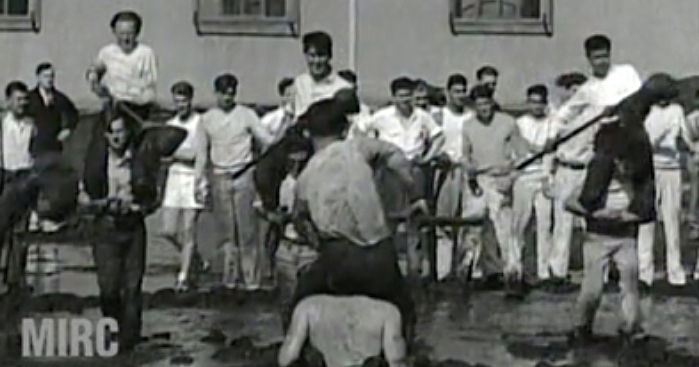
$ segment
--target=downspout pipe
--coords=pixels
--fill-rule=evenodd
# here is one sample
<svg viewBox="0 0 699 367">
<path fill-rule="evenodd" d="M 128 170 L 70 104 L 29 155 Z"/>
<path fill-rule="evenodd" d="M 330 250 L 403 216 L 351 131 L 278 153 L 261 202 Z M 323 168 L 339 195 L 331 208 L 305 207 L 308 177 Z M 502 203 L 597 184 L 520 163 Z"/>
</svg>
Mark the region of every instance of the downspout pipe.
<svg viewBox="0 0 699 367">
<path fill-rule="evenodd" d="M 357 54 L 357 24 L 358 2 L 357 0 L 348 0 L 349 8 L 349 20 L 348 18 L 349 30 L 348 35 L 349 41 L 348 64 L 349 69 L 356 72 Z"/>
</svg>

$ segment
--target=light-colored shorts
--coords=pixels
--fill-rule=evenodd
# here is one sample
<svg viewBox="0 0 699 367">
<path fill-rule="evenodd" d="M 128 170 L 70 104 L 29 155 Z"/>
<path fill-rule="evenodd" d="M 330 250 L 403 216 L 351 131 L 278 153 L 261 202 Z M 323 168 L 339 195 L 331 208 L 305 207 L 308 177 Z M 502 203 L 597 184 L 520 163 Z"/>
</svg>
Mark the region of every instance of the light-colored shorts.
<svg viewBox="0 0 699 367">
<path fill-rule="evenodd" d="M 197 202 L 195 198 L 196 179 L 194 173 L 189 173 L 174 171 L 170 171 L 167 178 L 162 206 L 167 208 L 180 209 L 203 209 L 203 205 Z"/>
</svg>

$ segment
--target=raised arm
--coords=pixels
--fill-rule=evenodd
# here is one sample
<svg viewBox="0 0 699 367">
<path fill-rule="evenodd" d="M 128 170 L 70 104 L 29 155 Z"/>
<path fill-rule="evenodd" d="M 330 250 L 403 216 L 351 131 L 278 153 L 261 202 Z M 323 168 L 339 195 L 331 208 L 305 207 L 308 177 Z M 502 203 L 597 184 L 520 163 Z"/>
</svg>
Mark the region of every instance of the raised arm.
<svg viewBox="0 0 699 367">
<path fill-rule="evenodd" d="M 296 308 L 293 313 L 292 320 L 279 353 L 278 360 L 279 367 L 287 367 L 289 366 L 299 359 L 303 347 L 308 337 L 308 332 L 309 324 L 303 301 Z"/>
</svg>

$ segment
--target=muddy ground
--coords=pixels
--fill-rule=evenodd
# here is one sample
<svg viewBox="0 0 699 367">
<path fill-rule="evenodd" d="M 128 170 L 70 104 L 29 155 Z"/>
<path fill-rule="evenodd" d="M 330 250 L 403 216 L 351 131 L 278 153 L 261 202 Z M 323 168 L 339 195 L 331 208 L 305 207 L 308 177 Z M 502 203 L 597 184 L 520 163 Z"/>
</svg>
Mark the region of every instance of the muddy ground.
<svg viewBox="0 0 699 367">
<path fill-rule="evenodd" d="M 669 287 L 660 273 L 652 294 L 643 300 L 643 311 L 651 338 L 646 344 L 631 351 L 623 349 L 613 338 L 617 325 L 618 295 L 612 290 L 605 297 L 595 326 L 599 341 L 585 350 L 571 350 L 566 343 L 566 334 L 571 328 L 571 314 L 576 294 L 552 294 L 535 289 L 522 301 L 507 300 L 502 291 L 467 290 L 456 284 L 431 285 L 416 290 L 419 307 L 418 344 L 414 357 L 423 364 L 448 360 L 461 365 L 498 366 L 699 366 L 699 285 L 693 284 L 679 290 Z M 149 267 L 145 282 L 144 342 L 132 356 L 109 360 L 52 360 L 48 361 L 16 360 L 0 362 L 0 366 L 209 366 L 273 366 L 277 345 L 282 338 L 275 293 L 261 292 L 250 294 L 224 290 L 208 289 L 185 295 L 176 295 L 172 289 L 177 261 L 177 253 L 152 232 L 148 251 Z M 78 316 L 98 318 L 97 289 L 90 249 L 80 245 L 60 245 L 59 254 L 62 272 L 44 282 L 48 294 L 33 296 L 25 306 L 26 316 Z M 205 247 L 216 243 L 214 226 L 209 215 L 201 219 L 200 241 Z M 691 269 L 696 255 L 696 245 L 685 240 L 684 254 L 687 270 Z M 580 277 L 580 247 L 575 248 L 572 265 L 574 278 Z M 534 255 L 530 245 L 525 252 L 525 265 L 533 270 Z M 658 269 L 662 270 L 663 248 L 659 245 L 657 256 Z M 149 228 L 158 228 L 157 214 L 149 220 Z"/>
<path fill-rule="evenodd" d="M 595 327 L 599 341 L 585 350 L 571 350 L 567 345 L 565 335 L 571 327 L 571 315 L 576 293 L 556 295 L 535 290 L 522 301 L 507 300 L 501 291 L 473 291 L 451 284 L 428 287 L 417 292 L 419 311 L 418 340 L 414 358 L 417 366 L 482 366 L 505 367 L 552 366 L 599 366 L 660 367 L 699 366 L 699 286 L 692 284 L 681 290 L 674 290 L 661 280 L 664 275 L 660 272 L 658 282 L 651 295 L 643 300 L 645 326 L 651 337 L 647 342 L 632 350 L 623 349 L 613 338 L 617 325 L 618 294 L 610 291 L 604 298 Z M 161 241 L 152 230 L 158 228 L 158 215 L 149 219 L 148 271 L 145 280 L 144 342 L 131 356 L 112 359 L 70 360 L 0 360 L 0 367 L 63 366 L 67 367 L 94 366 L 154 366 L 275 366 L 276 347 L 282 338 L 275 294 L 269 293 L 245 294 L 214 289 L 177 297 L 172 289 L 178 259 L 175 250 Z M 99 318 L 97 306 L 97 287 L 90 249 L 78 244 L 59 246 L 60 273 L 42 282 L 47 294 L 32 297 L 25 306 L 26 316 L 76 316 Z M 199 226 L 199 244 L 215 252 L 216 230 L 209 214 L 205 214 Z M 77 139 L 66 149 L 78 168 L 86 140 L 79 136 L 89 129 L 89 124 L 82 124 Z M 687 271 L 693 268 L 698 244 L 683 240 L 683 257 Z M 580 276 L 580 247 L 575 246 L 572 264 L 574 279 Z M 534 269 L 533 244 L 530 240 L 524 254 L 527 269 Z M 663 270 L 663 244 L 661 236 L 656 251 L 657 270 Z"/>
</svg>

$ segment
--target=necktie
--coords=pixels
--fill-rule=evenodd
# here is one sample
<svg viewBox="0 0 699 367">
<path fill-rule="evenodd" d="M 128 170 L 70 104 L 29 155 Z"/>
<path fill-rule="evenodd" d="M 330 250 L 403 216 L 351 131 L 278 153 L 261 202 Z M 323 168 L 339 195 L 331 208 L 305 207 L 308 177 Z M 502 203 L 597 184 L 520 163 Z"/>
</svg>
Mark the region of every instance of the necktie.
<svg viewBox="0 0 699 367">
<path fill-rule="evenodd" d="M 45 102 L 47 106 L 52 106 L 54 101 L 53 94 L 52 92 L 48 91 L 47 90 L 44 94 L 44 96 Z"/>
</svg>

